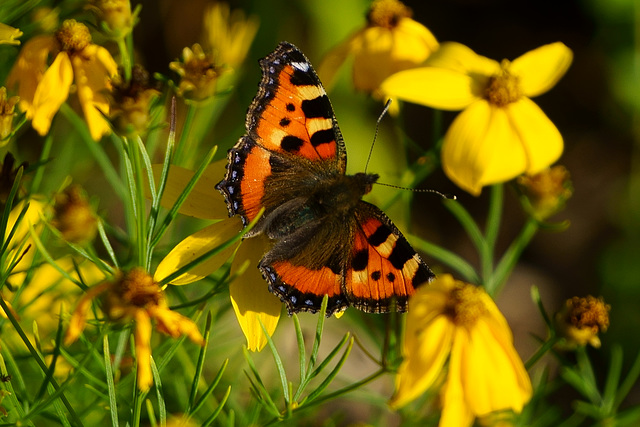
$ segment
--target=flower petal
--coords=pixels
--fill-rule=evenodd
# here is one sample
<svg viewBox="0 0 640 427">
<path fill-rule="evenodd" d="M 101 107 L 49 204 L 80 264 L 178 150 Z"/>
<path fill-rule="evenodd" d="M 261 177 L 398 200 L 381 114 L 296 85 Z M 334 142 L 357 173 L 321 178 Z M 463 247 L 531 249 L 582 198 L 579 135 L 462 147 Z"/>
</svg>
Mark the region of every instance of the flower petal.
<svg viewBox="0 0 640 427">
<path fill-rule="evenodd" d="M 178 338 L 182 335 L 188 336 L 191 341 L 199 345 L 203 344 L 204 340 L 196 324 L 190 319 L 178 313 L 171 310 L 165 306 L 150 305 L 147 309 L 151 317 L 155 319 L 157 323 L 156 329 L 167 334 L 174 338 Z"/>
<path fill-rule="evenodd" d="M 572 51 L 567 46 L 560 42 L 548 44 L 528 52 L 516 59 L 510 65 L 509 70 L 512 74 L 518 76 L 519 80 L 519 85 L 524 95 L 530 97 L 537 96 L 547 91 L 554 86 L 567 71 L 572 61 L 573 55 Z"/>
<path fill-rule="evenodd" d="M 445 136 L 442 152 L 443 169 L 450 179 L 463 189 L 474 195 L 478 195 L 484 185 L 506 181 L 522 173 L 527 169 L 528 161 L 524 148 L 504 109 L 490 105 L 485 99 L 472 104 L 455 119 Z"/>
<path fill-rule="evenodd" d="M 335 77 L 339 69 L 352 51 L 353 47 L 353 40 L 357 37 L 361 36 L 362 31 L 358 31 L 341 43 L 334 47 L 323 57 L 317 70 L 317 73 L 323 83 L 326 90 L 329 91 L 333 85 Z"/>
<path fill-rule="evenodd" d="M 261 235 L 244 240 L 238 251 L 231 266 L 231 275 L 236 274 L 240 269 L 245 267 L 244 263 L 249 262 L 243 274 L 238 277 L 231 283 L 229 288 L 232 305 L 241 328 L 247 340 L 247 348 L 252 351 L 260 351 L 268 343 L 260 324 L 261 322 L 269 334 L 273 334 L 278 323 L 282 307 L 282 303 L 275 295 L 271 294 L 257 266 L 259 261 L 264 255 L 267 245 L 266 239 Z"/>
<path fill-rule="evenodd" d="M 386 94 L 410 102 L 444 110 L 461 110 L 479 98 L 474 82 L 472 77 L 458 72 L 440 68 L 428 67 L 422 67 L 398 72 L 386 79 L 381 85 L 381 90 Z"/>
<path fill-rule="evenodd" d="M 69 57 L 65 52 L 61 52 L 56 57 L 53 62 L 44 74 L 36 89 L 33 100 L 33 108 L 32 127 L 41 135 L 47 134 L 51 125 L 52 118 L 57 112 L 68 96 L 70 87 L 73 81 L 73 71 Z"/>
<path fill-rule="evenodd" d="M 467 397 L 463 386 L 466 379 L 462 370 L 462 361 L 464 348 L 468 345 L 469 339 L 468 332 L 462 328 L 458 328 L 455 333 L 449 361 L 448 376 L 447 380 L 441 392 L 442 398 L 442 410 L 439 427 L 460 427 L 471 426 L 475 417 L 470 408 L 467 402 Z M 482 393 L 479 389 L 477 392 Z"/>
<path fill-rule="evenodd" d="M 95 45 L 89 45 L 79 54 L 72 56 L 72 60 L 78 96 L 92 137 L 96 141 L 111 131 L 110 126 L 104 116 L 109 114 L 109 104 L 108 93 L 110 89 L 110 78 L 116 74 L 118 66 L 105 48 Z"/>
<path fill-rule="evenodd" d="M 487 78 L 499 72 L 500 70 L 500 64 L 494 60 L 477 54 L 465 45 L 455 42 L 445 42 L 440 45 L 440 48 L 429 57 L 425 65 L 432 67 L 443 68 L 463 74 L 470 75 L 485 82 Z"/>
<path fill-rule="evenodd" d="M 389 404 L 394 408 L 400 408 L 418 397 L 434 384 L 441 373 L 450 350 L 455 329 L 453 325 L 446 316 L 440 315 L 425 325 L 423 315 L 413 316 L 410 309 L 407 320 L 407 327 L 403 352 L 405 359 L 401 365 L 396 376 L 396 391 Z M 416 307 L 413 303 L 411 308 Z"/>
<path fill-rule="evenodd" d="M 204 172 L 189 194 L 179 210 L 181 214 L 204 219 L 222 219 L 228 217 L 228 210 L 224 198 L 214 186 L 224 177 L 227 160 L 223 159 L 210 164 Z M 177 166 L 171 165 L 166 185 L 160 205 L 170 210 L 181 195 L 194 174 L 193 171 Z M 153 165 L 153 173 L 156 183 L 156 189 L 159 182 L 163 165 Z"/>
<path fill-rule="evenodd" d="M 239 217 L 229 218 L 204 228 L 181 241 L 159 264 L 154 275 L 154 280 L 158 282 L 172 274 L 177 270 L 217 247 L 237 236 L 242 227 Z M 184 285 L 202 279 L 218 269 L 231 257 L 238 244 L 231 246 L 202 262 L 186 273 L 171 281 L 172 285 Z"/>
<path fill-rule="evenodd" d="M 34 112 L 33 107 L 33 103 L 36 90 L 47 68 L 47 61 L 49 53 L 56 48 L 55 39 L 51 36 L 36 36 L 27 42 L 21 50 L 18 58 L 7 78 L 7 87 L 12 90 L 18 85 L 18 95 L 20 98 L 20 108 L 27 113 L 27 118 L 32 119 Z"/>
<path fill-rule="evenodd" d="M 149 316 L 144 310 L 138 309 L 135 313 L 135 325 L 134 336 L 137 366 L 137 385 L 139 390 L 147 392 L 153 384 L 153 379 L 151 371 L 151 357 L 150 342 L 152 326 Z"/>
<path fill-rule="evenodd" d="M 553 163 L 560 157 L 563 151 L 563 138 L 559 131 L 556 127 L 540 108 L 540 107 L 528 98 L 522 98 L 518 101 L 507 105 L 506 110 L 512 125 L 520 139 L 527 157 L 526 173 L 534 174 L 539 172 Z"/>
<path fill-rule="evenodd" d="M 510 332 L 506 334 L 492 322 L 485 319 L 480 319 L 470 332 L 471 336 L 469 341 L 464 348 L 462 358 L 462 373 L 464 392 L 467 403 L 475 415 L 484 416 L 494 411 L 511 409 L 516 412 L 520 412 L 526 402 L 530 399 L 532 391 L 530 380 L 522 362 L 509 338 Z"/>
</svg>

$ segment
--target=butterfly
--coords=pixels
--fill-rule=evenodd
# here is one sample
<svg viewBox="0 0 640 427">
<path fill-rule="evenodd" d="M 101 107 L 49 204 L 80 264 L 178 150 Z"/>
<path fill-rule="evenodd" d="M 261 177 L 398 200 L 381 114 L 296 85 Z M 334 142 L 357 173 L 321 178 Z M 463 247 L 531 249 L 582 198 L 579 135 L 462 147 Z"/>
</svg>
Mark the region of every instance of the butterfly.
<svg viewBox="0 0 640 427">
<path fill-rule="evenodd" d="M 369 313 L 384 313 L 392 310 L 406 311 L 408 300 L 417 287 L 432 280 L 435 276 L 390 219 L 377 207 L 361 199 L 378 179 L 379 175 L 362 173 L 346 175 L 346 147 L 329 99 L 316 73 L 308 60 L 300 50 L 288 42 L 281 42 L 273 52 L 261 60 L 262 76 L 258 91 L 248 110 L 246 118 L 246 134 L 229 150 L 226 175 L 215 187 L 224 195 L 230 216 L 239 215 L 246 227 L 264 207 L 264 214 L 244 238 L 264 233 L 270 240 L 271 246 L 260 261 L 258 266 L 271 291 L 285 303 L 289 314 L 302 311 L 318 312 L 324 295 L 328 296 L 327 316 L 351 306 Z"/>
</svg>

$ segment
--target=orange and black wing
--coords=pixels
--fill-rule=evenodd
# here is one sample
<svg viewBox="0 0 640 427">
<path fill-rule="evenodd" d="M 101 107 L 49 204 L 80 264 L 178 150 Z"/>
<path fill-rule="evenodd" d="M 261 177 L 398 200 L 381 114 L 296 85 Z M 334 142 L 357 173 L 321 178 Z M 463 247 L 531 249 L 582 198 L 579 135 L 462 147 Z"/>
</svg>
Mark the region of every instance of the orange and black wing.
<svg viewBox="0 0 640 427">
<path fill-rule="evenodd" d="M 320 81 L 308 60 L 295 46 L 283 41 L 275 51 L 260 61 L 262 76 L 258 92 L 247 113 L 246 122 L 247 132 L 228 153 L 229 160 L 226 177 L 215 187 L 225 195 L 230 215 L 240 215 L 245 225 L 255 217 L 261 208 L 265 207 L 265 217 L 286 200 L 309 193 L 309 188 L 317 184 L 319 171 L 325 174 L 344 174 L 346 166 L 346 154 L 343 140 L 328 97 Z"/>
<path fill-rule="evenodd" d="M 356 228 L 350 261 L 345 277 L 345 287 L 344 292 L 350 304 L 363 311 L 373 313 L 382 313 L 392 311 L 406 311 L 409 297 L 414 294 L 417 287 L 430 281 L 435 277 L 429 268 L 389 218 L 377 207 L 361 200 L 356 213 Z"/>
</svg>

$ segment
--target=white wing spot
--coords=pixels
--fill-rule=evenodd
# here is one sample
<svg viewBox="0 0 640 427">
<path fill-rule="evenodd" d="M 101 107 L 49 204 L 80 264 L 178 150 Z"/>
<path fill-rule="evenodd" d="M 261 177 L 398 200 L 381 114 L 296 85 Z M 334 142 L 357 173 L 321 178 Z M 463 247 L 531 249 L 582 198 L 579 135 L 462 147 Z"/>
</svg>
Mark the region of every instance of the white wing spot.
<svg viewBox="0 0 640 427">
<path fill-rule="evenodd" d="M 294 68 L 303 72 L 307 72 L 309 69 L 309 64 L 305 62 L 291 62 L 291 66 Z"/>
</svg>

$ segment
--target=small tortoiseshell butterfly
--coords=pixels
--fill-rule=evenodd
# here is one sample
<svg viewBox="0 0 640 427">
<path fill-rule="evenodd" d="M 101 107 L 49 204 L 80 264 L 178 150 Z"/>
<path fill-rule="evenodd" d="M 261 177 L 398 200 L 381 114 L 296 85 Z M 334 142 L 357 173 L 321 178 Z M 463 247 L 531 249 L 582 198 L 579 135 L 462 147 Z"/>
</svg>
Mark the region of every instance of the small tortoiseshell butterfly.
<svg viewBox="0 0 640 427">
<path fill-rule="evenodd" d="M 289 313 L 304 311 L 318 312 L 324 295 L 328 295 L 327 316 L 352 306 L 369 313 L 383 313 L 391 310 L 406 311 L 409 296 L 413 295 L 416 287 L 433 279 L 434 275 L 393 223 L 379 208 L 361 199 L 378 179 L 378 175 L 361 173 L 346 175 L 346 148 L 329 99 L 318 77 L 306 57 L 292 44 L 283 41 L 270 55 L 260 61 L 263 75 L 258 92 L 248 110 L 246 121 L 247 132 L 229 152 L 226 177 L 215 186 L 225 197 L 231 217 L 239 214 L 245 226 L 258 215 L 261 208 L 265 209 L 263 216 L 246 237 L 262 233 L 269 237 L 273 244 L 259 263 L 259 267 L 272 292 L 286 304 Z"/>
</svg>

